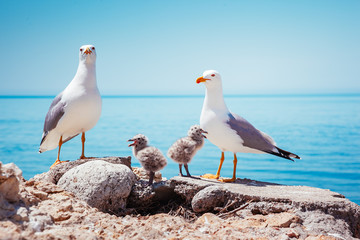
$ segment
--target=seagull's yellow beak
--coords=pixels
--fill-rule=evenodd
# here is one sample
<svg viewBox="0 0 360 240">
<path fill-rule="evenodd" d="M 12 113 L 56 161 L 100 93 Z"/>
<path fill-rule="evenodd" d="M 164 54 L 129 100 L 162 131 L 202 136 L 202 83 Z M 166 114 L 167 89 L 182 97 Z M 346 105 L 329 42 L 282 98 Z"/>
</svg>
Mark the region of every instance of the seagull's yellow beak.
<svg viewBox="0 0 360 240">
<path fill-rule="evenodd" d="M 91 54 L 93 52 L 89 49 L 91 48 L 86 48 L 85 52 L 83 53 L 87 54 Z"/>
<path fill-rule="evenodd" d="M 196 83 L 198 84 L 202 82 L 207 82 L 205 81 L 209 80 L 211 79 L 202 78 L 204 77 L 199 77 L 198 79 L 197 77 Z"/>
</svg>

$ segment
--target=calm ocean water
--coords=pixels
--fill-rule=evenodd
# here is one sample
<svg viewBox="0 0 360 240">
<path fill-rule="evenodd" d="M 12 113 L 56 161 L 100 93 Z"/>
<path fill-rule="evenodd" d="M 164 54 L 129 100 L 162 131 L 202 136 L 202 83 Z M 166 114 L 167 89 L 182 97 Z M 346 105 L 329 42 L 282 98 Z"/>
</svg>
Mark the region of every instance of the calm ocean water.
<svg viewBox="0 0 360 240">
<path fill-rule="evenodd" d="M 271 135 L 281 148 L 298 154 L 303 159 L 292 162 L 267 154 L 238 154 L 238 164 L 237 177 L 293 185 L 305 185 L 329 189 L 343 194 L 351 200 L 360 205 L 360 95 L 332 95 L 330 96 L 227 96 L 226 101 L 229 108 L 234 112 L 244 117 L 261 130 Z M 186 135 L 189 125 L 198 124 L 204 96 L 194 97 L 104 97 L 102 115 L 96 127 L 88 132 L 85 151 L 87 156 L 132 156 L 131 149 L 127 147 L 127 140 L 139 132 L 148 136 L 151 144 L 159 148 L 165 153 L 170 145 L 178 138 Z M 23 171 L 24 178 L 28 179 L 36 174 L 47 171 L 56 158 L 57 150 L 38 154 L 38 149 L 41 138 L 44 118 L 53 97 L 0 97 L 0 160 L 4 163 L 15 162 Z M 190 172 L 194 175 L 216 172 L 221 152 L 206 139 L 205 146 L 199 151 L 189 166 Z M 62 146 L 61 160 L 75 160 L 81 155 L 81 142 L 79 136 Z M 232 177 L 232 153 L 226 153 L 221 175 L 227 177 Z M 167 167 L 162 171 L 163 176 L 170 178 L 178 174 L 178 165 L 170 160 Z M 133 159 L 133 166 L 139 166 L 138 160 Z"/>
</svg>

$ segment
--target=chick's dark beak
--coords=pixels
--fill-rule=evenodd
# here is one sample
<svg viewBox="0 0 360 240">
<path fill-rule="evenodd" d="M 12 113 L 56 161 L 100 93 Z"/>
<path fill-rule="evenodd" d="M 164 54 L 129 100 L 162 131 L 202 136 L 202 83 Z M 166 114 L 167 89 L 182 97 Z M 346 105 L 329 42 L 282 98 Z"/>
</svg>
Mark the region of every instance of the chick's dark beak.
<svg viewBox="0 0 360 240">
<path fill-rule="evenodd" d="M 208 132 L 202 129 L 201 128 L 201 132 L 204 133 L 204 134 L 201 135 L 205 138 L 208 138 L 204 135 L 205 134 L 208 134 Z"/>
<path fill-rule="evenodd" d="M 132 139 L 129 139 L 128 142 L 132 142 L 133 140 L 133 143 L 129 144 L 128 147 L 134 146 L 136 144 L 136 140 Z"/>
</svg>

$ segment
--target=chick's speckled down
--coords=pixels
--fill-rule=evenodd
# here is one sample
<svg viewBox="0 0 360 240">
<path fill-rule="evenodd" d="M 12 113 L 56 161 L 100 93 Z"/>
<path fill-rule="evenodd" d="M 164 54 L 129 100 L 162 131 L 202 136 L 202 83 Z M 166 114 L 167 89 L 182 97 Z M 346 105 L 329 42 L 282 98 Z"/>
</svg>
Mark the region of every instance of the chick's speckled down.
<svg viewBox="0 0 360 240">
<path fill-rule="evenodd" d="M 199 142 L 195 141 L 189 137 L 185 137 L 178 140 L 169 148 L 168 152 L 168 156 L 176 162 L 181 164 L 190 162 L 197 151 L 199 149 L 203 146 L 204 142 L 203 140 Z"/>
<path fill-rule="evenodd" d="M 161 170 L 162 169 L 167 165 L 167 161 L 159 149 L 156 148 L 151 146 L 148 146 L 137 152 L 136 157 L 145 170 L 152 172 L 156 172 Z"/>
<path fill-rule="evenodd" d="M 195 125 L 190 128 L 188 132 L 188 136 L 182 138 L 176 141 L 169 149 L 167 155 L 176 162 L 180 164 L 186 164 L 190 162 L 196 153 L 204 144 L 204 137 L 202 134 L 204 131 L 197 125 Z"/>
</svg>

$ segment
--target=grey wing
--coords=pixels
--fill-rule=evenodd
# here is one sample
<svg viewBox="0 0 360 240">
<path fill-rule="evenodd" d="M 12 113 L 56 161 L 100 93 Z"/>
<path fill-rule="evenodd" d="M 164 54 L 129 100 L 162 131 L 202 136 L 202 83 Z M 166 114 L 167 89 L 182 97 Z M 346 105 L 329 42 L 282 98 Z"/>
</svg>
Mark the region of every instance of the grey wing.
<svg viewBox="0 0 360 240">
<path fill-rule="evenodd" d="M 247 147 L 259 150 L 265 152 L 269 153 L 274 151 L 274 146 L 269 139 L 265 138 L 261 132 L 245 119 L 235 114 L 229 113 L 229 119 L 227 123 L 231 128 L 231 129 L 235 130 L 244 142 L 243 144 L 246 148 Z"/>
<path fill-rule="evenodd" d="M 43 134 L 42 139 L 40 145 L 42 144 L 46 137 L 49 132 L 50 131 L 56 127 L 59 121 L 64 114 L 65 112 L 64 107 L 65 105 L 62 101 L 61 103 L 62 93 L 60 93 L 60 94 L 56 96 L 51 105 L 49 109 L 45 118 L 44 126 L 43 130 Z"/>
</svg>

